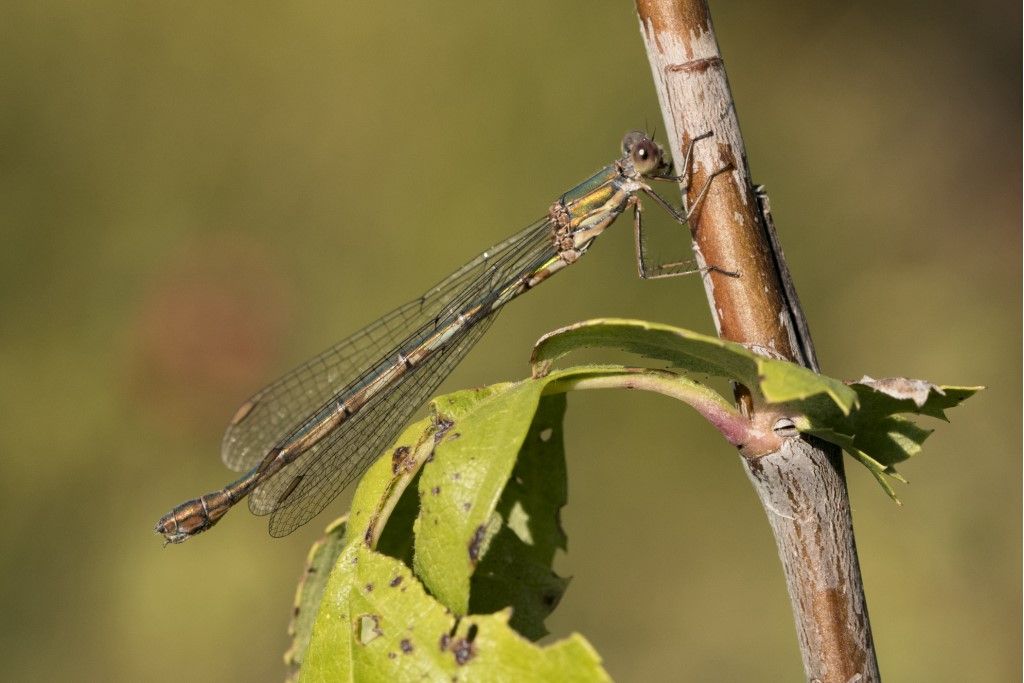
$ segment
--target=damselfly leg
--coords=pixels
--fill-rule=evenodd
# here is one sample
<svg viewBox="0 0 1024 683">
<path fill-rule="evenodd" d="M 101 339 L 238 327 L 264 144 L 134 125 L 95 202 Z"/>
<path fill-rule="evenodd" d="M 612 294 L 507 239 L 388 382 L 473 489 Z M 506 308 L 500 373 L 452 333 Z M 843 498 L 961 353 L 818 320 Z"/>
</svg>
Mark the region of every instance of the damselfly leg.
<svg viewBox="0 0 1024 683">
<path fill-rule="evenodd" d="M 738 277 L 739 273 L 714 265 L 698 267 L 695 260 L 687 260 L 652 264 L 648 254 L 647 241 L 644 231 L 642 217 L 642 205 L 638 198 L 633 204 L 634 224 L 634 235 L 638 272 L 641 279 L 659 279 L 701 273 L 715 272 L 732 277 Z M 731 165 L 723 166 L 710 174 L 698 193 L 692 205 L 688 207 L 686 197 L 692 178 L 692 153 L 695 143 L 710 137 L 714 134 L 710 131 L 690 140 L 685 149 L 682 173 L 676 176 L 669 175 L 651 176 L 652 180 L 674 181 L 682 183 L 683 206 L 679 209 L 675 207 L 649 187 L 640 190 L 657 203 L 677 222 L 682 225 L 687 225 L 692 217 L 699 209 L 711 187 L 713 180 L 719 175 L 733 169 Z"/>
</svg>

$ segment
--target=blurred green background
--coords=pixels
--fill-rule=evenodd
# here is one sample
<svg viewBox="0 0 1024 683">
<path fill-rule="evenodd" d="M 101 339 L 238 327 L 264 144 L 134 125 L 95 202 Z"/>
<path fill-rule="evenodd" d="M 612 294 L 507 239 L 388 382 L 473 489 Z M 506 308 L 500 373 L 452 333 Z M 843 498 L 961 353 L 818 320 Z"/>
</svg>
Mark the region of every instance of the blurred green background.
<svg viewBox="0 0 1024 683">
<path fill-rule="evenodd" d="M 218 457 L 220 434 L 239 403 L 263 383 L 422 290 L 466 259 L 542 214 L 554 197 L 611 159 L 625 130 L 662 124 L 631 3 L 545 2 L 514 3 L 3 3 L 0 72 L 0 436 L 3 536 L 0 624 L 1 677 L 8 680 L 280 680 L 293 592 L 309 545 L 345 501 L 285 540 L 270 540 L 263 520 L 235 511 L 215 531 L 179 547 L 163 548 L 151 526 L 173 504 L 230 480 Z M 1021 445 L 1020 7 L 1017 2 L 713 3 L 713 10 L 756 181 L 765 183 L 826 373 L 841 377 L 902 375 L 990 387 L 942 424 L 921 458 L 904 466 L 903 508 L 891 503 L 861 467 L 848 465 L 858 542 L 882 671 L 889 681 L 1012 680 L 1020 673 Z M 799 680 L 802 673 L 781 572 L 765 519 L 734 452 L 684 407 L 659 396 L 589 392 L 571 397 L 568 420 L 570 503 L 564 517 L 571 544 L 558 569 L 575 579 L 550 625 L 554 634 L 585 633 L 619 680 Z M 580 265 L 511 306 L 444 387 L 450 389 L 524 377 L 532 341 L 555 326 L 605 314 L 713 329 L 698 278 L 638 282 L 626 224 L 611 230 Z"/>
</svg>

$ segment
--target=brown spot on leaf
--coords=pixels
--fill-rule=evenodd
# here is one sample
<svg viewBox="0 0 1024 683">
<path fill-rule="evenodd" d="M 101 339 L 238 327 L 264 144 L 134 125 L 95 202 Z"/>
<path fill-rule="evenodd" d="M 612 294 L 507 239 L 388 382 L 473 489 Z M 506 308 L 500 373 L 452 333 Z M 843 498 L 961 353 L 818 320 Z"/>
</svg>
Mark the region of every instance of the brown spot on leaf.
<svg viewBox="0 0 1024 683">
<path fill-rule="evenodd" d="M 389 583 L 390 588 L 391 587 L 396 587 L 402 582 L 403 578 L 403 577 L 399 575 L 400 576 L 395 576 Z"/>
<path fill-rule="evenodd" d="M 452 652 L 458 665 L 463 666 L 475 656 L 475 648 L 472 642 L 467 639 L 460 638 L 452 642 L 449 648 Z"/>
<path fill-rule="evenodd" d="M 393 474 L 397 475 L 404 470 L 408 471 L 409 463 L 410 448 L 407 446 L 401 446 L 396 448 L 392 455 L 392 470 Z"/>
<path fill-rule="evenodd" d="M 455 424 L 455 423 L 451 418 L 439 414 L 436 419 L 435 424 L 435 432 L 434 437 L 435 443 L 440 442 Z"/>
<path fill-rule="evenodd" d="M 403 653 L 408 654 L 414 651 L 414 647 L 409 639 L 402 639 L 400 642 L 400 646 Z"/>
<path fill-rule="evenodd" d="M 876 379 L 866 376 L 854 383 L 870 387 L 875 390 L 898 400 L 911 400 L 919 408 L 924 406 L 932 392 L 944 396 L 944 392 L 940 387 L 925 381 L 899 377 Z"/>
<path fill-rule="evenodd" d="M 486 536 L 486 526 L 482 524 L 477 527 L 469 544 L 468 550 L 470 559 L 474 564 L 479 561 L 481 549 Z"/>
</svg>

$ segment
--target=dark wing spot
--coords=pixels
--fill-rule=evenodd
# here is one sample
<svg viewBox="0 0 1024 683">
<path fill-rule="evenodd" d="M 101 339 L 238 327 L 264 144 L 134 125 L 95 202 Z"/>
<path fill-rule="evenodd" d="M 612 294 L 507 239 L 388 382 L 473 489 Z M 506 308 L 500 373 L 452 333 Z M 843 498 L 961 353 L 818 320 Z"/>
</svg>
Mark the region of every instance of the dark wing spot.
<svg viewBox="0 0 1024 683">
<path fill-rule="evenodd" d="M 258 399 L 250 399 L 240 406 L 230 421 L 230 425 L 233 426 L 237 425 L 245 419 L 249 415 L 259 402 Z"/>
</svg>

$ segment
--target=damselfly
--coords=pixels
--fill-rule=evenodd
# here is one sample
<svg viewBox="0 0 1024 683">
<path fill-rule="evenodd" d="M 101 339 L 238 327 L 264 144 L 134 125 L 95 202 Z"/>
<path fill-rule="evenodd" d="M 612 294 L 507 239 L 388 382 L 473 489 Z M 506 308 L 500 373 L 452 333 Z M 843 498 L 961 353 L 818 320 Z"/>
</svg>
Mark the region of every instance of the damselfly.
<svg viewBox="0 0 1024 683">
<path fill-rule="evenodd" d="M 212 527 L 230 508 L 248 495 L 251 512 L 270 516 L 269 529 L 272 536 L 285 536 L 314 517 L 367 467 L 482 335 L 502 306 L 579 259 L 601 233 L 629 208 L 633 209 L 638 268 L 641 278 L 666 277 L 694 272 L 677 263 L 651 267 L 647 262 L 639 195 L 648 195 L 680 223 L 686 223 L 722 169 L 710 175 L 691 205 L 677 209 L 652 190 L 647 181 L 688 181 L 693 143 L 710 135 L 699 136 L 686 146 L 681 176 L 671 176 L 663 150 L 646 134 L 634 131 L 623 137 L 621 157 L 557 199 L 543 218 L 502 242 L 490 248 L 414 300 L 398 308 L 290 372 L 251 397 L 235 414 L 222 441 L 222 459 L 229 468 L 246 474 L 221 489 L 182 504 L 160 519 L 155 530 L 176 544 Z"/>
</svg>

